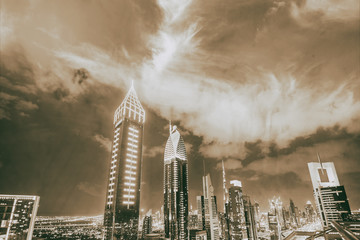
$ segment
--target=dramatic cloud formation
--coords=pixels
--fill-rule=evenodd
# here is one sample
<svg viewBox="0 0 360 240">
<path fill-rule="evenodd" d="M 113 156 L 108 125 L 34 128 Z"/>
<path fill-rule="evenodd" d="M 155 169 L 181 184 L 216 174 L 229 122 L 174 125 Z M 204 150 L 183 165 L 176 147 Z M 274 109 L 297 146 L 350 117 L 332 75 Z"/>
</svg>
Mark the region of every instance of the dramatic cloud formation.
<svg viewBox="0 0 360 240">
<path fill-rule="evenodd" d="M 111 148 L 113 111 L 121 101 L 132 80 L 147 113 L 144 154 L 144 196 L 154 196 L 143 208 L 161 207 L 161 183 L 163 149 L 167 136 L 167 118 L 173 121 L 182 128 L 190 161 L 191 202 L 201 189 L 200 175 L 205 171 L 211 172 L 217 193 L 221 194 L 220 160 L 224 160 L 230 177 L 242 180 L 247 191 L 262 203 L 279 187 L 281 196 L 285 198 L 292 194 L 301 202 L 312 196 L 306 162 L 314 161 L 317 151 L 327 161 L 334 161 L 341 181 L 348 186 L 350 199 L 356 207 L 360 207 L 359 184 L 354 184 L 356 171 L 359 167 L 360 98 L 359 19 L 359 2 L 354 0 L 338 1 L 303 0 L 299 1 L 232 0 L 140 1 L 116 1 L 98 2 L 76 1 L 1 1 L 0 117 L 1 131 L 0 177 L 6 173 L 21 174 L 20 180 L 33 175 L 21 172 L 29 164 L 21 161 L 25 155 L 38 167 L 45 165 L 50 174 L 42 172 L 30 188 L 45 197 L 42 212 L 57 215 L 51 208 L 49 184 L 61 184 L 57 177 L 72 185 L 72 189 L 66 192 L 70 200 L 57 200 L 66 212 L 76 211 L 69 202 L 90 197 L 97 199 L 96 213 L 102 211 L 104 198 L 93 193 L 106 184 L 107 160 Z M 74 173 L 68 169 L 71 164 L 90 168 L 73 177 L 65 177 Z M 17 151 L 10 145 L 21 138 L 25 148 Z M 22 191 L 27 187 L 14 179 L 14 190 Z M 41 182 L 51 174 L 55 177 L 45 187 Z M 0 184 L 0 191 L 12 189 Z M 86 212 L 83 206 L 79 211 Z"/>
</svg>

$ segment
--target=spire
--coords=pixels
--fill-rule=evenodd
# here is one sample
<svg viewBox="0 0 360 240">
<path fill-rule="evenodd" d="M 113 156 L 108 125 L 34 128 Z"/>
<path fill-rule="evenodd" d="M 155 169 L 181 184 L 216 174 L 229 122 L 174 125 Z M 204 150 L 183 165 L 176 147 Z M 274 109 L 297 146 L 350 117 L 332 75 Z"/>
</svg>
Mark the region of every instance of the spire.
<svg viewBox="0 0 360 240">
<path fill-rule="evenodd" d="M 115 126 L 118 122 L 124 118 L 127 118 L 140 123 L 144 123 L 145 121 L 145 112 L 138 98 L 135 90 L 134 87 L 133 81 L 132 80 L 131 86 L 124 99 L 120 106 L 119 106 L 115 112 L 114 117 L 114 122 Z"/>
<path fill-rule="evenodd" d="M 226 212 L 226 208 L 225 204 L 228 203 L 228 192 L 226 186 L 226 178 L 225 171 L 224 162 L 222 159 L 222 163 L 223 179 L 223 191 L 224 197 L 223 195 L 224 205 L 224 212 Z"/>
<path fill-rule="evenodd" d="M 171 134 L 172 130 L 171 124 L 171 120 L 169 120 L 169 134 Z"/>
<path fill-rule="evenodd" d="M 319 163 L 321 167 L 321 171 L 323 175 L 324 173 L 324 171 L 322 163 L 318 152 L 317 151 L 317 156 Z"/>
</svg>

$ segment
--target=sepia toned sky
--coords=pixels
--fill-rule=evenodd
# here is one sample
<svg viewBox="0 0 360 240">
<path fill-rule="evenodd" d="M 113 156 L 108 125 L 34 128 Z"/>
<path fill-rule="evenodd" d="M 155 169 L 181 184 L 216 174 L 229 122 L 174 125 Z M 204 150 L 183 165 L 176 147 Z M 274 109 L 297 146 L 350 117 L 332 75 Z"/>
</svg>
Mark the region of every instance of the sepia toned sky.
<svg viewBox="0 0 360 240">
<path fill-rule="evenodd" d="M 287 207 L 290 198 L 302 209 L 308 199 L 314 202 L 307 162 L 317 161 L 317 151 L 323 162 L 334 161 L 340 182 L 345 186 L 352 210 L 360 209 L 360 61 L 359 2 L 355 0 L 338 1 L 298 0 L 289 1 L 273 0 L 158 0 L 86 1 L 0 0 L 0 54 L 0 193 L 21 194 L 35 194 L 41 196 L 39 215 L 94 215 L 103 213 L 111 144 L 113 113 L 124 97 L 132 81 L 146 112 L 143 160 L 142 208 L 156 210 L 161 208 L 163 195 L 163 154 L 168 132 L 168 119 L 178 125 L 186 144 L 189 162 L 190 203 L 195 207 L 195 196 L 201 194 L 201 178 L 205 161 L 205 172 L 210 173 L 218 200 L 218 209 L 222 210 L 221 160 L 224 160 L 228 180 L 242 180 L 244 192 L 264 210 L 268 209 L 268 199 L 279 195 Z"/>
</svg>

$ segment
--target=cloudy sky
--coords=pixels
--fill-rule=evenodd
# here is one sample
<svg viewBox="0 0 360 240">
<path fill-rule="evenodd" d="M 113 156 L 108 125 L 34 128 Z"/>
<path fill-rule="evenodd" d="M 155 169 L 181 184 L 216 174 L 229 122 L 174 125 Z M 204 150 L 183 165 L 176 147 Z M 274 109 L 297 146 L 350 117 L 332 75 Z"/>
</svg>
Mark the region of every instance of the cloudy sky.
<svg viewBox="0 0 360 240">
<path fill-rule="evenodd" d="M 360 61 L 359 4 L 357 0 L 330 1 L 308 0 L 187 0 L 183 1 L 157 0 L 89 1 L 1 0 L 0 32 L 0 193 L 41 195 L 40 215 L 94 215 L 103 213 L 110 152 L 113 113 L 124 97 L 132 81 L 147 114 L 145 127 L 142 196 L 142 208 L 157 210 L 162 204 L 163 151 L 167 137 L 169 118 L 178 125 L 186 143 L 189 161 L 190 201 L 195 208 L 195 196 L 201 194 L 202 161 L 206 163 L 205 173 L 211 173 L 220 208 L 222 210 L 221 159 L 225 162 L 228 180 L 237 179 L 242 181 L 244 192 L 260 203 L 262 210 L 268 209 L 268 199 L 279 195 L 288 206 L 289 197 L 302 209 L 307 200 L 313 200 L 311 183 L 306 162 L 317 161 L 317 151 L 324 162 L 334 161 L 341 184 L 345 185 L 352 210 L 360 208 Z"/>
</svg>

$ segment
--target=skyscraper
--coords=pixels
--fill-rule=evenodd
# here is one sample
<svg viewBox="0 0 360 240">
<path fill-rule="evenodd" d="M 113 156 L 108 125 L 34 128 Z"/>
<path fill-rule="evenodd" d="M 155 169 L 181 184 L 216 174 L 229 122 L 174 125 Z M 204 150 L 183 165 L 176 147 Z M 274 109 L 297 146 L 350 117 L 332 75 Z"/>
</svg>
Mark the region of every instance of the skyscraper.
<svg viewBox="0 0 360 240">
<path fill-rule="evenodd" d="M 143 220 L 142 231 L 142 238 L 143 240 L 146 236 L 148 234 L 152 233 L 152 216 L 150 215 L 146 215 Z"/>
<path fill-rule="evenodd" d="M 199 223 L 199 228 L 203 230 L 206 230 L 205 212 L 205 209 L 204 196 L 197 196 L 196 198 L 197 204 L 197 208 Z"/>
<path fill-rule="evenodd" d="M 221 233 L 222 239 L 227 240 L 229 239 L 229 195 L 228 190 L 226 186 L 226 176 L 225 171 L 224 162 L 222 159 L 222 168 L 223 186 L 223 193 L 224 209 L 224 213 L 222 214 L 220 214 L 220 219 Z"/>
<path fill-rule="evenodd" d="M 230 239 L 233 240 L 238 240 L 245 239 L 247 238 L 247 234 L 245 222 L 244 207 L 243 199 L 242 186 L 241 181 L 235 180 L 229 182 L 232 186 L 229 189 L 229 216 L 230 226 L 229 231 Z"/>
<path fill-rule="evenodd" d="M 308 223 L 314 222 L 315 218 L 315 213 L 312 205 L 310 201 L 307 201 L 305 207 L 305 211 L 307 222 Z"/>
<path fill-rule="evenodd" d="M 139 207 L 140 201 L 140 187 L 142 159 L 142 146 L 145 117 L 145 112 L 138 98 L 133 85 L 131 87 L 122 103 L 116 110 L 114 116 L 114 138 L 111 151 L 112 156 L 111 159 L 108 183 L 106 195 L 106 201 L 104 218 L 105 234 L 105 239 L 136 239 L 138 234 Z"/>
<path fill-rule="evenodd" d="M 348 201 L 344 186 L 341 186 L 338 179 L 335 168 L 334 163 L 332 162 L 321 163 L 319 156 L 319 162 L 312 162 L 308 163 L 308 166 L 313 186 L 314 194 L 315 201 L 321 218 L 323 227 L 327 227 L 333 221 L 339 221 L 346 220 L 351 213 L 350 207 Z"/>
<path fill-rule="evenodd" d="M 250 240 L 257 240 L 257 229 L 255 215 L 255 208 L 251 203 L 250 197 L 245 195 L 243 197 L 244 207 L 244 211 L 246 226 L 247 234 L 247 238 Z"/>
<path fill-rule="evenodd" d="M 290 217 L 290 224 L 291 222 L 292 226 L 297 227 L 299 226 L 298 219 L 298 217 L 297 208 L 296 208 L 294 203 L 292 199 L 290 199 L 289 211 Z"/>
<path fill-rule="evenodd" d="M 184 142 L 176 126 L 171 126 L 171 123 L 169 129 L 170 135 L 165 146 L 164 163 L 164 223 L 165 237 L 167 238 L 179 240 L 188 240 L 188 165 L 185 146 Z"/>
<path fill-rule="evenodd" d="M 203 176 L 203 192 L 204 196 L 205 218 L 205 225 L 210 227 L 207 229 L 208 239 L 214 240 L 218 240 L 220 235 L 219 234 L 219 222 L 217 210 L 217 206 L 216 197 L 214 194 L 214 189 L 211 182 L 210 175 L 211 174 L 207 174 L 207 176 Z"/>
<path fill-rule="evenodd" d="M 0 195 L 0 239 L 22 239 L 31 240 L 32 238 L 36 215 L 38 210 L 40 197 L 39 196 L 17 195 Z"/>
</svg>

